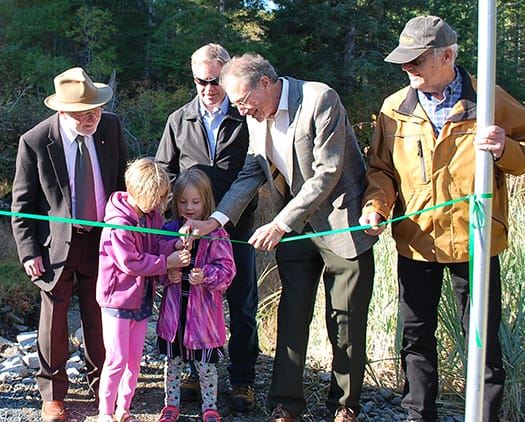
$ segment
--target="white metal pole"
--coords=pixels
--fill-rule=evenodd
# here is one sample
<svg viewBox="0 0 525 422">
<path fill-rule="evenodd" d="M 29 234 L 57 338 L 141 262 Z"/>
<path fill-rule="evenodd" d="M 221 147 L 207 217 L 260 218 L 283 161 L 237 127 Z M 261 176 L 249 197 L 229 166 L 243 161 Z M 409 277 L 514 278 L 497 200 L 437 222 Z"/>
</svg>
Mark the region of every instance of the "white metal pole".
<svg viewBox="0 0 525 422">
<path fill-rule="evenodd" d="M 487 151 L 476 151 L 475 189 L 476 199 L 481 206 L 479 211 L 484 213 L 484 226 L 474 228 L 474 251 L 469 329 L 465 417 L 465 421 L 474 422 L 481 422 L 483 415 L 483 400 L 486 354 L 487 319 L 489 284 L 489 269 L 491 240 L 492 198 L 482 198 L 481 194 L 492 193 L 493 167 L 492 155 Z M 494 121 L 495 52 L 496 38 L 496 9 L 494 1 L 486 0 L 479 0 L 478 5 L 478 63 L 477 76 L 478 80 L 477 91 L 477 125 L 478 129 L 492 125 Z M 476 223 L 471 220 L 470 224 Z"/>
</svg>

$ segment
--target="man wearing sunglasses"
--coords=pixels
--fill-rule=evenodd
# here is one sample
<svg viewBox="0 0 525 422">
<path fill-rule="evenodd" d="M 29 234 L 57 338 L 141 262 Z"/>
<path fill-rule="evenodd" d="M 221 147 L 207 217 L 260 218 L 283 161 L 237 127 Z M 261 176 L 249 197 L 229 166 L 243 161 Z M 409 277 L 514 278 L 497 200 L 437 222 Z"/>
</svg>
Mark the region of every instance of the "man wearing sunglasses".
<svg viewBox="0 0 525 422">
<path fill-rule="evenodd" d="M 279 77 L 273 66 L 259 54 L 246 54 L 234 58 L 222 68 L 221 81 L 231 101 L 247 119 L 250 133 L 250 151 L 240 174 L 208 221 L 190 221 L 186 226 L 197 234 L 207 234 L 213 228 L 237 220 L 252 195 L 256 194 L 260 186 L 267 182 L 276 216 L 269 222 L 256 229 L 248 243 L 261 250 L 274 250 L 282 286 L 277 318 L 278 322 L 276 348 L 272 379 L 266 403 L 274 410 L 268 422 L 297 422 L 307 405 L 303 385 L 303 373 L 307 354 L 308 335 L 317 289 L 322 279 L 326 294 L 326 323 L 333 354 L 331 381 L 326 402 L 333 422 L 355 422 L 360 409 L 360 398 L 366 360 L 366 323 L 374 276 L 373 239 L 360 231 L 341 231 L 358 223 L 365 176 L 365 165 L 345 109 L 337 93 L 324 83 L 304 81 L 289 77 Z M 294 241 L 281 242 L 282 237 L 307 235 Z M 332 230 L 336 232 L 320 236 L 308 236 Z"/>
<path fill-rule="evenodd" d="M 208 44 L 193 52 L 191 66 L 197 95 L 192 100 L 170 115 L 156 154 L 156 160 L 163 165 L 173 179 L 182 171 L 192 167 L 197 167 L 203 170 L 211 179 L 215 202 L 219 203 L 242 167 L 248 148 L 248 131 L 245 119 L 231 103 L 219 83 L 219 75 L 224 64 L 230 60 L 230 54 L 219 44 Z M 254 395 L 255 363 L 259 353 L 256 319 L 258 301 L 255 264 L 255 252 L 250 245 L 233 243 L 234 256 L 237 268 L 237 274 L 227 292 L 230 316 L 230 337 L 228 345 L 230 364 L 228 368 L 231 386 L 230 405 L 235 411 L 247 411 L 254 406 Z M 256 196 L 245 211 L 237 224 L 225 227 L 233 240 L 248 240 L 253 231 L 254 213 L 257 206 Z M 193 368 L 192 373 L 186 376 L 181 385 L 182 398 L 188 400 L 199 399 L 200 393 L 198 378 Z"/>
</svg>

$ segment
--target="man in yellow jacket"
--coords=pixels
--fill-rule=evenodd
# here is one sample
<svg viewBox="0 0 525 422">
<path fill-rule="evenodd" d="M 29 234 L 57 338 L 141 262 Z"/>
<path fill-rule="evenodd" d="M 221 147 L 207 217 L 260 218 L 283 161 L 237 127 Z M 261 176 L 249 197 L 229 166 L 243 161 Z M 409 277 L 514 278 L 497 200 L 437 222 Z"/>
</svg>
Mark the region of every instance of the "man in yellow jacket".
<svg viewBox="0 0 525 422">
<path fill-rule="evenodd" d="M 401 65 L 411 83 L 385 100 L 379 115 L 369 156 L 368 186 L 363 197 L 363 207 L 360 224 L 373 226 L 365 232 L 378 236 L 386 226 L 376 226 L 392 213 L 394 217 L 409 214 L 474 193 L 475 159 L 476 149 L 489 151 L 494 159 L 494 181 L 489 293 L 489 305 L 484 410 L 484 421 L 498 421 L 497 415 L 502 399 L 505 376 L 498 333 L 501 316 L 501 298 L 499 254 L 507 245 L 508 219 L 508 203 L 505 173 L 517 175 L 525 172 L 525 108 L 498 86 L 495 97 L 495 125 L 486 128 L 476 127 L 476 88 L 474 79 L 463 69 L 455 64 L 458 48 L 456 32 L 441 18 L 433 16 L 420 16 L 409 21 L 401 34 L 398 46 L 384 60 Z M 445 267 L 449 268 L 464 332 L 468 333 L 469 291 L 469 201 L 462 201 L 403 219 L 391 226 L 398 253 L 399 313 L 403 328 L 402 363 L 406 378 L 402 406 L 407 409 L 409 421 L 437 421 L 436 400 L 438 385 L 436 339 L 437 311 Z"/>
</svg>

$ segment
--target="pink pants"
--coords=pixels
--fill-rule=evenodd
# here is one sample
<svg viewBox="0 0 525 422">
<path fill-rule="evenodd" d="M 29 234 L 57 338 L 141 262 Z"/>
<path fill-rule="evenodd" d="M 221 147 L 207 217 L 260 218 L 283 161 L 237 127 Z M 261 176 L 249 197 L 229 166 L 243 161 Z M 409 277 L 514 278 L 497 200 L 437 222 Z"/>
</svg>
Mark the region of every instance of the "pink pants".
<svg viewBox="0 0 525 422">
<path fill-rule="evenodd" d="M 106 350 L 106 356 L 100 379 L 99 392 L 99 413 L 104 414 L 114 414 L 115 406 L 129 410 L 134 393 L 137 385 L 148 320 L 137 322 L 133 320 L 114 317 L 102 312 L 102 321 L 104 345 Z"/>
</svg>

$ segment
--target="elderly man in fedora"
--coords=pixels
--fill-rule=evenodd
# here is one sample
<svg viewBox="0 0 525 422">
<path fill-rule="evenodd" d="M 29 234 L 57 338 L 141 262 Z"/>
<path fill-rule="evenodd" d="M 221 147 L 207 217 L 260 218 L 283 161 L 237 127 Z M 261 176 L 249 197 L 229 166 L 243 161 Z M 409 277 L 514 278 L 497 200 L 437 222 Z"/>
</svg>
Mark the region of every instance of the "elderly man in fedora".
<svg viewBox="0 0 525 422">
<path fill-rule="evenodd" d="M 95 298 L 100 228 L 90 226 L 86 221 L 102 221 L 106 200 L 113 191 L 124 189 L 124 172 L 127 160 L 127 150 L 119 120 L 114 114 L 102 111 L 102 106 L 112 98 L 112 88 L 102 83 L 94 83 L 82 68 L 70 68 L 54 78 L 55 93 L 44 100 L 45 106 L 57 112 L 20 136 L 12 194 L 12 212 L 49 216 L 49 221 L 16 216 L 12 220 L 12 227 L 20 259 L 28 276 L 40 288 L 41 306 L 38 333 L 38 351 L 40 367 L 36 375 L 36 381 L 43 400 L 42 421 L 65 421 L 66 415 L 63 402 L 69 386 L 65 363 L 69 356 L 67 314 L 75 284 L 79 301 L 89 388 L 96 398 L 99 378 L 105 355 L 102 337 L 100 310 Z M 57 217 L 83 220 L 83 224 L 56 221 Z"/>
</svg>

